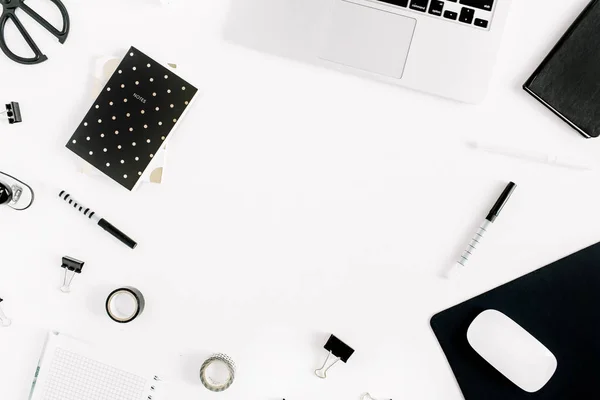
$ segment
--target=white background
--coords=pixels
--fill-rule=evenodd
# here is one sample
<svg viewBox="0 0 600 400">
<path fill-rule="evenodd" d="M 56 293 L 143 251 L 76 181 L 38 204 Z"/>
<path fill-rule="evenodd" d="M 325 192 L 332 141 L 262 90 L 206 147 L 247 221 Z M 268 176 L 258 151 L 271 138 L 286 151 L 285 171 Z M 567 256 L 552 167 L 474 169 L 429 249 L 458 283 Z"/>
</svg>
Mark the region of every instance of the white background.
<svg viewBox="0 0 600 400">
<path fill-rule="evenodd" d="M 600 152 L 599 142 L 582 138 L 522 91 L 521 86 L 588 1 L 514 1 L 487 102 L 478 106 L 465 105 L 279 57 L 237 44 L 241 17 L 251 0 L 178 0 L 168 9 L 150 0 L 68 1 L 73 31 L 63 47 L 39 29 L 29 29 L 50 60 L 33 68 L 15 64 L 0 55 L 0 102 L 20 101 L 25 121 L 19 125 L 0 124 L 0 169 L 32 184 L 38 197 L 32 209 L 21 213 L 0 209 L 0 298 L 14 325 L 0 331 L 0 399 L 25 400 L 47 330 L 53 329 L 125 352 L 145 351 L 144 364 L 155 366 L 170 382 L 171 399 L 357 400 L 365 390 L 382 399 L 462 399 L 461 394 L 428 323 L 431 315 L 600 240 L 600 191 L 598 171 L 579 172 L 490 155 L 469 149 L 466 142 L 478 140 L 577 156 L 595 162 Z M 181 74 L 203 92 L 171 140 L 166 183 L 130 193 L 106 178 L 79 175 L 73 155 L 63 147 L 91 104 L 91 73 L 95 58 L 108 54 L 122 55 L 131 44 L 159 60 L 178 63 L 188 72 Z M 449 282 L 439 276 L 456 259 L 509 179 L 520 185 L 464 276 Z M 124 284 L 140 288 L 147 298 L 147 310 L 137 321 L 125 326 L 111 322 L 102 309 L 108 292 Z M 226 393 L 214 394 L 204 389 L 197 376 L 202 361 L 214 352 L 228 353 L 238 364 L 238 378 Z M 64 188 L 139 242 L 133 252 L 61 202 L 56 195 Z M 312 375 L 326 355 L 322 346 L 333 332 L 357 351 L 347 364 L 334 367 L 326 381 Z M 59 292 L 64 254 L 87 261 L 83 272 L 73 283 L 73 294 Z M 32 7 L 43 0 L 27 0 Z M 269 8 L 261 16 L 269 22 Z"/>
</svg>

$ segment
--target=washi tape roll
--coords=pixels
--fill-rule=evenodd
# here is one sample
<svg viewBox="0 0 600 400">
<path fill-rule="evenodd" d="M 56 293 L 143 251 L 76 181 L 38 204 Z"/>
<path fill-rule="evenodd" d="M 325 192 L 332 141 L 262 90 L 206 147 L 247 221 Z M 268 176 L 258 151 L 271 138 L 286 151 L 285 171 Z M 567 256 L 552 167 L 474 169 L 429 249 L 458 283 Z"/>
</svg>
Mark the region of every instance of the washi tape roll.
<svg viewBox="0 0 600 400">
<path fill-rule="evenodd" d="M 116 322 L 121 323 L 128 323 L 136 319 L 143 312 L 145 305 L 145 300 L 143 295 L 138 289 L 131 287 L 124 287 L 115 290 L 110 293 L 106 301 L 106 311 L 110 318 Z"/>
<path fill-rule="evenodd" d="M 214 392 L 221 392 L 226 390 L 232 385 L 235 378 L 235 364 L 231 358 L 224 354 L 215 354 L 206 360 L 203 364 L 200 370 L 200 378 L 203 385 L 208 389 Z"/>
</svg>

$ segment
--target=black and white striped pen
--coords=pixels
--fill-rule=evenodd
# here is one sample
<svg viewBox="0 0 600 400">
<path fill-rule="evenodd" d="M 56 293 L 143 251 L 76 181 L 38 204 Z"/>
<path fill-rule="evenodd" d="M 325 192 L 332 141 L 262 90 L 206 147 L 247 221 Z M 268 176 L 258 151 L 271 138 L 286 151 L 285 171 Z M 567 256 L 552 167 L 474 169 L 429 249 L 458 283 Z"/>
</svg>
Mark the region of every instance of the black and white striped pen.
<svg viewBox="0 0 600 400">
<path fill-rule="evenodd" d="M 458 270 L 464 268 L 475 251 L 491 225 L 497 218 L 514 191 L 517 185 L 511 181 L 506 187 L 499 198 L 496 202 L 479 228 L 463 253 L 460 258 L 449 272 L 447 276 L 449 277 Z"/>
<path fill-rule="evenodd" d="M 137 243 L 121 231 L 104 219 L 99 216 L 92 210 L 86 207 L 79 203 L 67 193 L 64 190 L 60 192 L 59 197 L 66 202 L 71 205 L 85 216 L 95 222 L 106 231 L 126 245 L 132 249 L 134 249 L 137 245 Z"/>
</svg>

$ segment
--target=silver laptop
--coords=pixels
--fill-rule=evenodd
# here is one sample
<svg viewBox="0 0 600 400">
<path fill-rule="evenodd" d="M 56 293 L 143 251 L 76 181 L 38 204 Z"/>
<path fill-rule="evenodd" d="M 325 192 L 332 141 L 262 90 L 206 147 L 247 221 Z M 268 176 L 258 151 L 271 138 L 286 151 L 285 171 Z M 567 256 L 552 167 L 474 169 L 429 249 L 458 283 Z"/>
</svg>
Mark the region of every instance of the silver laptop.
<svg viewBox="0 0 600 400">
<path fill-rule="evenodd" d="M 318 34 L 322 39 L 316 55 L 318 59 L 333 66 L 422 91 L 470 103 L 480 102 L 485 97 L 508 13 L 511 0 L 322 0 L 325 16 L 322 31 Z"/>
</svg>

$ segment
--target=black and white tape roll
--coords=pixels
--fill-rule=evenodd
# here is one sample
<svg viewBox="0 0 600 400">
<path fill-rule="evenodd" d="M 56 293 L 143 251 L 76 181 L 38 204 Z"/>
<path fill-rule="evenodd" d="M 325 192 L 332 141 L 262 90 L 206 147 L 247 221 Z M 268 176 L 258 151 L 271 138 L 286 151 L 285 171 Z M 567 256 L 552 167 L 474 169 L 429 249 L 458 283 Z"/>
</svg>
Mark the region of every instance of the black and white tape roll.
<svg viewBox="0 0 600 400">
<path fill-rule="evenodd" d="M 212 356 L 204 362 L 200 370 L 200 378 L 203 385 L 209 390 L 215 392 L 221 392 L 226 390 L 232 385 L 235 378 L 236 367 L 234 362 L 228 355 L 218 353 Z"/>
<path fill-rule="evenodd" d="M 140 315 L 141 315 L 145 307 L 145 300 L 143 295 L 138 289 L 131 287 L 125 287 L 114 290 L 110 293 L 106 301 L 106 309 L 107 313 L 112 320 L 119 323 L 128 323 L 136 319 Z"/>
</svg>

